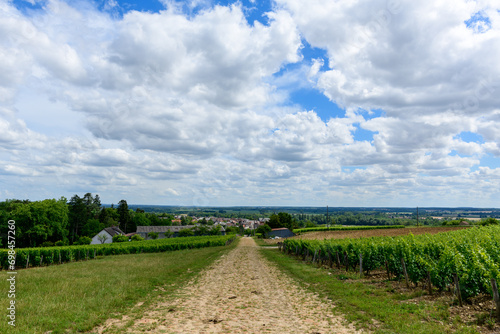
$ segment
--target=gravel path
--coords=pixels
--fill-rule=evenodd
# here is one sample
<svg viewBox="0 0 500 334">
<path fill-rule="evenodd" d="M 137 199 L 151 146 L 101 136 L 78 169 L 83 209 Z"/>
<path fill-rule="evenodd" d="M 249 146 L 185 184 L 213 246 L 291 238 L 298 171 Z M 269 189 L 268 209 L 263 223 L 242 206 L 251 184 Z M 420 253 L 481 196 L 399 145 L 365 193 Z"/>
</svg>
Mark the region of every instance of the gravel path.
<svg viewBox="0 0 500 334">
<path fill-rule="evenodd" d="M 334 305 L 300 288 L 289 278 L 268 262 L 259 252 L 254 240 L 250 238 L 242 238 L 237 247 L 212 265 L 195 281 L 190 283 L 179 292 L 179 298 L 158 304 L 151 310 L 146 312 L 142 318 L 134 321 L 128 329 L 129 333 L 234 333 L 356 333 L 354 328 L 342 324 L 342 318 L 332 313 Z"/>
</svg>

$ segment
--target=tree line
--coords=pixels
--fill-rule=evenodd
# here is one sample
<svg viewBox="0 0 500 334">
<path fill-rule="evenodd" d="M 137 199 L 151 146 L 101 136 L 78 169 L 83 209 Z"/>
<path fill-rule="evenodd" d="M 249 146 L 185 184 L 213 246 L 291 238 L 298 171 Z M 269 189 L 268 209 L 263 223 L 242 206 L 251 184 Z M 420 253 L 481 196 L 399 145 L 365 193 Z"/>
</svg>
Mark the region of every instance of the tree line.
<svg viewBox="0 0 500 334">
<path fill-rule="evenodd" d="M 84 237 L 91 238 L 106 227 L 117 226 L 125 233 L 135 232 L 138 226 L 159 226 L 172 225 L 173 216 L 167 214 L 147 213 L 138 208 L 134 211 L 129 209 L 126 200 L 120 200 L 117 206 L 106 207 L 101 204 L 99 194 L 94 196 L 89 192 L 82 197 L 76 194 L 68 201 L 64 196 L 59 199 L 47 199 L 39 201 L 21 200 L 14 199 L 0 202 L 0 246 L 5 248 L 7 239 L 8 221 L 13 219 L 16 223 L 16 247 L 20 248 L 27 247 L 80 244 Z"/>
</svg>

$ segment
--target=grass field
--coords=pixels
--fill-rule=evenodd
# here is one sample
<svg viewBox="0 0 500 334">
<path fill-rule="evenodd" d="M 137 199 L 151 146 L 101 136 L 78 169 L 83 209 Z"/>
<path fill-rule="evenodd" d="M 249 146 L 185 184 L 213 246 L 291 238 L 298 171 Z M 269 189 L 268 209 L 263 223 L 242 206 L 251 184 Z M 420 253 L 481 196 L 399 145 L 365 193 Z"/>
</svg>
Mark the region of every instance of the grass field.
<svg viewBox="0 0 500 334">
<path fill-rule="evenodd" d="M 210 264 L 224 253 L 233 248 L 236 243 L 231 246 L 206 248 L 163 253 L 119 255 L 88 261 L 77 262 L 47 267 L 40 267 L 18 271 L 16 282 L 16 328 L 7 325 L 7 298 L 2 297 L 0 308 L 4 311 L 0 325 L 0 333 L 44 333 L 51 330 L 53 334 L 59 333 L 88 331 L 112 316 L 116 316 L 140 302 L 144 303 L 137 310 L 138 314 L 147 307 L 154 298 L 160 294 L 169 294 Z M 8 291 L 7 275 L 6 271 L 0 271 L 0 291 L 5 297 Z"/>
</svg>

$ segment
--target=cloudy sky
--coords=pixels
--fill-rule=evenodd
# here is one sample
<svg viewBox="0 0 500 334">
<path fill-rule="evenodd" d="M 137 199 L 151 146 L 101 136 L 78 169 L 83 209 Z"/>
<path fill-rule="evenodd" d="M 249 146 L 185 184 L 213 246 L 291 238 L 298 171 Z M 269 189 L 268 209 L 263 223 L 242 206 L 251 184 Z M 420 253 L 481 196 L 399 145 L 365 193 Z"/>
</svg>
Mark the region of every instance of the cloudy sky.
<svg viewBox="0 0 500 334">
<path fill-rule="evenodd" d="M 249 205 L 346 206 L 451 206 L 500 207 L 500 6 L 497 0 L 280 0 L 270 1 L 80 0 L 76 1 L 0 0 L 0 199 L 15 198 L 36 200 L 89 193 L 100 194 L 103 203 L 115 203 L 124 198 L 131 204 L 215 206 Z"/>
</svg>

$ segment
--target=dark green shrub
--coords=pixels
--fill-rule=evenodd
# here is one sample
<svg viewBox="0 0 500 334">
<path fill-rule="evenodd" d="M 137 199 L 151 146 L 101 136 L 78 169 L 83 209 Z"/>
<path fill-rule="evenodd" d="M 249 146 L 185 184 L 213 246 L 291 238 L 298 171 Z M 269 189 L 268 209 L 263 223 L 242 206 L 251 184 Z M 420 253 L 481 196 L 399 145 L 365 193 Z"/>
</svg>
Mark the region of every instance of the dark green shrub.
<svg viewBox="0 0 500 334">
<path fill-rule="evenodd" d="M 149 232 L 148 234 L 148 238 L 152 239 L 154 240 L 158 238 L 159 234 L 156 232 Z"/>
<path fill-rule="evenodd" d="M 133 241 L 144 241 L 144 238 L 143 238 L 139 235 L 138 234 L 134 234 L 131 238 L 130 240 Z"/>
<path fill-rule="evenodd" d="M 112 239 L 113 243 L 126 242 L 129 240 L 127 236 L 123 235 L 114 235 Z"/>
<path fill-rule="evenodd" d="M 92 241 L 93 240 L 89 237 L 85 236 L 80 236 L 78 240 L 73 243 L 73 245 L 89 245 Z"/>
</svg>

